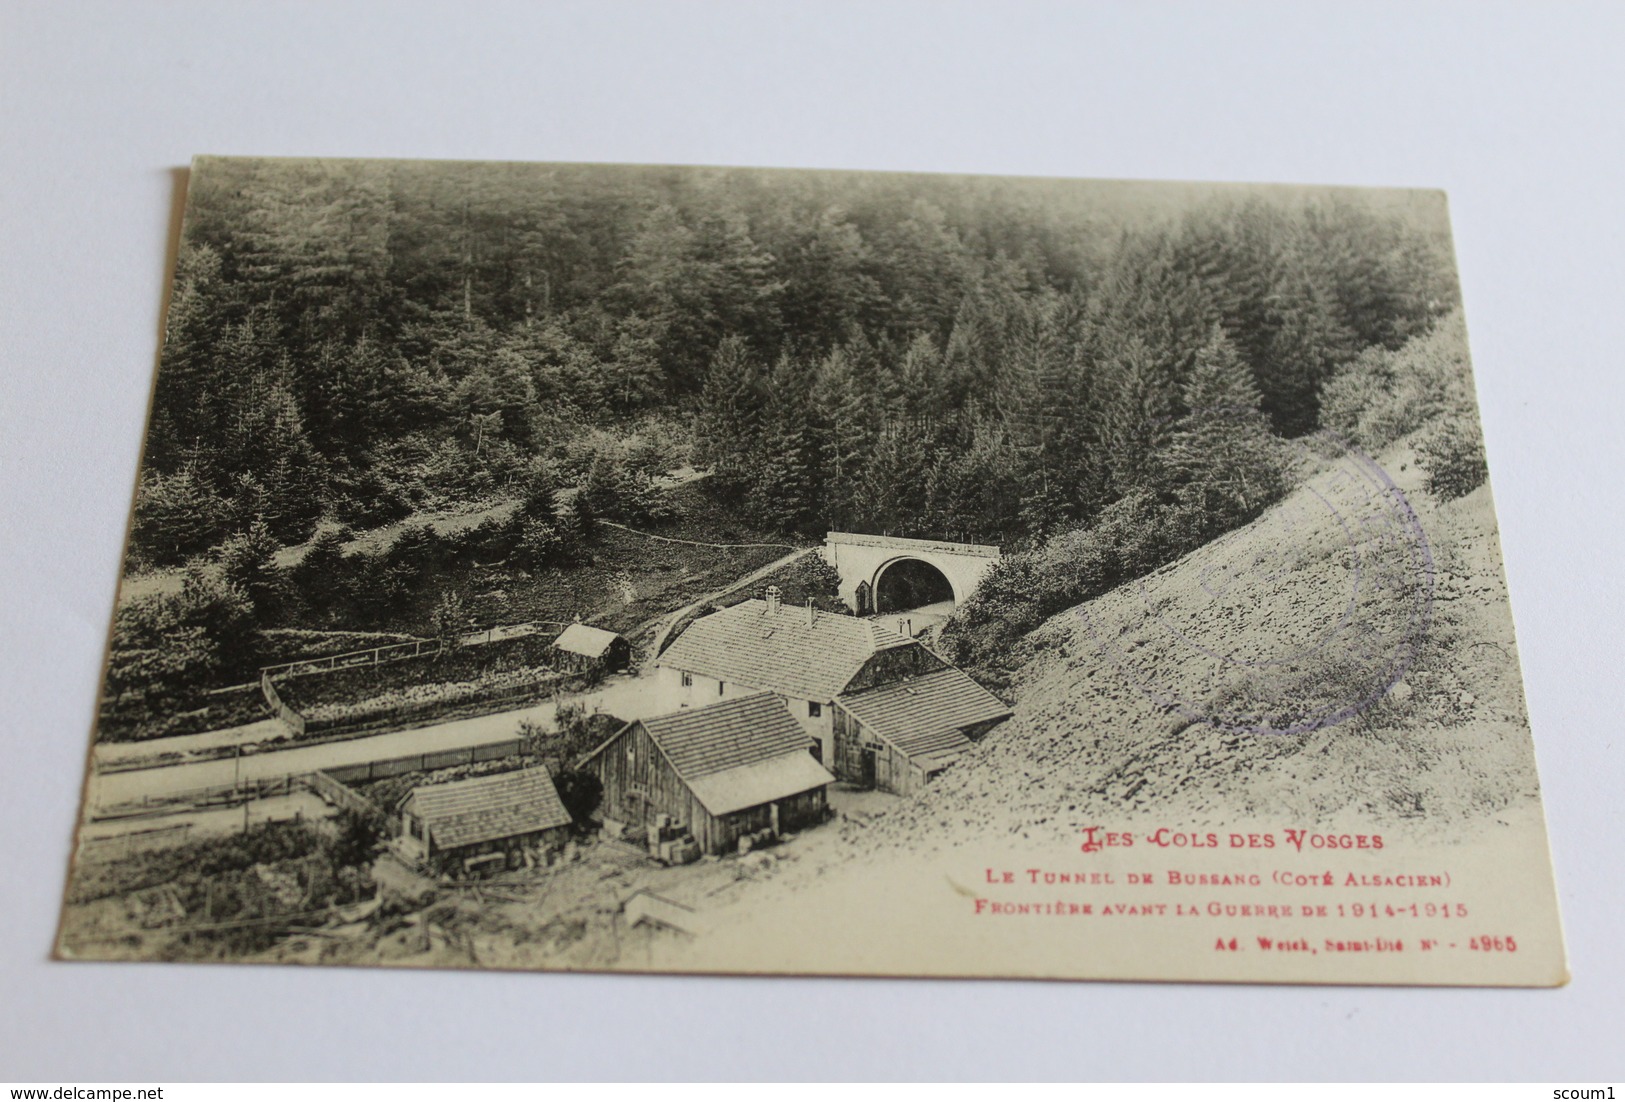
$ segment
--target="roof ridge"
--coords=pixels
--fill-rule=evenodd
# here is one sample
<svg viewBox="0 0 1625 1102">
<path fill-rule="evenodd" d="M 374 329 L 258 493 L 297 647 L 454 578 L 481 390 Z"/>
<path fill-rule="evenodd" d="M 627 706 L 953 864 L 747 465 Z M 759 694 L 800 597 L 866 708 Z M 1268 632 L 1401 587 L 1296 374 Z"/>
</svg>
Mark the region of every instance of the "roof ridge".
<svg viewBox="0 0 1625 1102">
<path fill-rule="evenodd" d="M 552 780 L 552 773 L 546 765 L 540 764 L 516 769 L 501 770 L 473 776 L 456 778 L 425 784 L 416 785 L 409 791 L 418 792 L 426 792 L 458 785 L 469 786 L 500 781 L 510 781 L 529 776 L 541 774 Z"/>
<path fill-rule="evenodd" d="M 767 602 L 752 598 L 697 619 L 667 647 L 658 664 L 792 697 L 831 700 L 878 650 L 910 642 L 868 619 L 820 610 L 809 620 L 805 606 L 781 605 L 776 615 L 769 612 Z"/>
<path fill-rule="evenodd" d="M 639 720 L 651 741 L 681 778 L 688 781 L 806 748 L 809 737 L 779 695 L 769 692 L 760 692 L 696 708 L 685 708 Z"/>
</svg>

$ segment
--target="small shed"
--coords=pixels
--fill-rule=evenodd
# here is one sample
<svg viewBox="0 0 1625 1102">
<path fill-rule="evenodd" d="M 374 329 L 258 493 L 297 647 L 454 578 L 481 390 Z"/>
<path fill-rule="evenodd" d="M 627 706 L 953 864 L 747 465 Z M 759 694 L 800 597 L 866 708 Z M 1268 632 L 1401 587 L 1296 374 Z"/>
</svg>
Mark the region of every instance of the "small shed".
<svg viewBox="0 0 1625 1102">
<path fill-rule="evenodd" d="M 582 760 L 580 768 L 592 770 L 604 785 L 600 814 L 636 827 L 685 827 L 705 854 L 719 854 L 733 847 L 741 837 L 769 829 L 777 833 L 816 824 L 825 817 L 827 787 L 835 778 L 811 756 L 811 738 L 780 697 L 764 693 L 631 722 Z"/>
<path fill-rule="evenodd" d="M 1009 707 L 959 669 L 950 667 L 838 697 L 834 703 L 835 772 L 843 781 L 907 795 L 924 786 L 930 779 L 953 763 L 977 738 L 1012 714 Z"/>
<path fill-rule="evenodd" d="M 548 769 L 532 768 L 413 788 L 400 803 L 400 844 L 404 854 L 440 872 L 458 874 L 516 867 L 566 842 L 573 819 L 563 805 Z"/>
<path fill-rule="evenodd" d="M 568 626 L 554 641 L 551 648 L 554 660 L 559 667 L 579 672 L 600 674 L 627 669 L 631 663 L 631 644 L 627 639 L 616 633 L 584 624 L 579 621 Z"/>
</svg>

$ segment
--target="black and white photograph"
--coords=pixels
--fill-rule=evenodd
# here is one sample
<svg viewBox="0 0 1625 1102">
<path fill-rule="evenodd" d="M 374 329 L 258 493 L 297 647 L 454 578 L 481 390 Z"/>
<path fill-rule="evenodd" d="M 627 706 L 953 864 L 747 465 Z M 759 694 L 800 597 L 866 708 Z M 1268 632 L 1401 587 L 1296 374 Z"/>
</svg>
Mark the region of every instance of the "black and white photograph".
<svg viewBox="0 0 1625 1102">
<path fill-rule="evenodd" d="M 1123 182 L 907 173 L 571 164 L 199 157 L 191 170 L 58 951 L 66 959 L 539 970 L 1554 986 L 1568 975 L 1444 193 L 1426 190 Z"/>
<path fill-rule="evenodd" d="M 0 1095 L 89 1102 L 526 1095 L 728 1094 L 967 1095 L 995 1082 L 1144 1102 L 1204 1089 L 1262 1100 L 1338 1093 L 1586 1102 L 1619 1093 L 1625 972 L 1620 680 L 1625 242 L 1625 15 L 1615 5 L 1446 0 L 860 0 L 0 0 L 0 901 Z"/>
</svg>

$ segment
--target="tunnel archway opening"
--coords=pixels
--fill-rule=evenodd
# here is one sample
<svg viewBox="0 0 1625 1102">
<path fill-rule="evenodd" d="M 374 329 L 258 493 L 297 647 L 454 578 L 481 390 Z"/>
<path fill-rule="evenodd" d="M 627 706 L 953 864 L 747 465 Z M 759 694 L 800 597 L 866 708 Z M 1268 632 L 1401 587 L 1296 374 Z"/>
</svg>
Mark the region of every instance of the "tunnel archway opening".
<svg viewBox="0 0 1625 1102">
<path fill-rule="evenodd" d="M 882 568 L 876 579 L 873 596 L 875 613 L 886 613 L 911 610 L 944 602 L 954 603 L 955 595 L 952 585 L 944 573 L 933 565 L 918 559 L 901 559 Z"/>
</svg>

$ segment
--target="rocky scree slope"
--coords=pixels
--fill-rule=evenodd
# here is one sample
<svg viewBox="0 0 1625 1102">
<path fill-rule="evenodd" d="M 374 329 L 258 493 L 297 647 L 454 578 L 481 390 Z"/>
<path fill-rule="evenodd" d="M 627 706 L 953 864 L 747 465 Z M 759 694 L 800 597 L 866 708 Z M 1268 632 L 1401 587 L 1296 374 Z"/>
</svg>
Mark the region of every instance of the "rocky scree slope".
<svg viewBox="0 0 1625 1102">
<path fill-rule="evenodd" d="M 1116 657 L 1131 653 L 1133 670 L 1163 673 L 1159 684 L 1189 684 L 1191 710 L 1232 708 L 1245 697 L 1265 716 L 1272 705 L 1362 699 L 1361 672 L 1335 647 L 1281 669 L 1269 663 L 1320 633 L 1349 604 L 1349 536 L 1333 514 L 1313 502 L 1334 472 L 1322 469 L 1255 522 L 1153 574 L 1156 616 L 1148 621 L 1140 584 L 1133 582 L 1047 621 L 1026 640 L 1032 654 L 1016 680 L 1016 713 L 928 789 L 858 832 L 868 846 L 1018 837 L 1042 841 L 1064 837 L 1091 823 L 1224 827 L 1246 821 L 1322 826 L 1400 827 L 1415 839 L 1457 832 L 1464 821 L 1492 819 L 1537 799 L 1538 789 L 1489 486 L 1445 503 L 1429 497 L 1409 445 L 1401 441 L 1378 458 L 1414 508 L 1427 539 L 1434 570 L 1430 616 L 1411 668 L 1369 706 L 1337 724 L 1295 733 L 1254 732 L 1199 722 L 1152 699 L 1128 678 Z M 1240 589 L 1215 596 L 1210 575 L 1219 546 L 1230 560 L 1268 557 L 1273 565 L 1267 594 Z M 1192 659 L 1190 631 L 1227 647 L 1229 682 Z M 1101 647 L 1102 624 L 1122 632 L 1108 654 Z M 1235 661 L 1251 667 L 1237 679 Z"/>
</svg>

